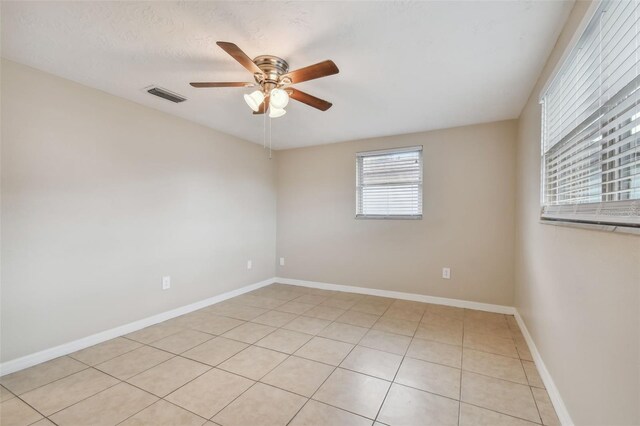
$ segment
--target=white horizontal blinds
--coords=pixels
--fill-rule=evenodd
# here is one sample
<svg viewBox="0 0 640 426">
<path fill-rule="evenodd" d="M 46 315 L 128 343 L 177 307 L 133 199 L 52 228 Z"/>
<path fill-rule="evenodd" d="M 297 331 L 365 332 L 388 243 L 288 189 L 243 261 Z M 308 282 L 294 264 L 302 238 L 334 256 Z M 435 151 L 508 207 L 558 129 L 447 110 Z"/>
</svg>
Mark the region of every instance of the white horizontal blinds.
<svg viewBox="0 0 640 426">
<path fill-rule="evenodd" d="M 363 152 L 357 154 L 357 216 L 386 217 L 419 217 L 422 213 L 422 147 L 413 147 L 393 150 Z"/>
<path fill-rule="evenodd" d="M 640 224 L 640 1 L 635 0 L 603 1 L 559 73 L 543 96 L 543 217 L 629 224 Z"/>
</svg>

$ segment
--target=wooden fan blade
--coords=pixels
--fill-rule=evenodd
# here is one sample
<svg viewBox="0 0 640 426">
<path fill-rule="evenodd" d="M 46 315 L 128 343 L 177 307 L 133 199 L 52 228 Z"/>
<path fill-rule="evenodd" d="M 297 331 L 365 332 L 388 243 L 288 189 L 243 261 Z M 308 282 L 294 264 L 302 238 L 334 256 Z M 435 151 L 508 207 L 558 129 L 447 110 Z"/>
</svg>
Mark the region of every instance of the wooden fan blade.
<svg viewBox="0 0 640 426">
<path fill-rule="evenodd" d="M 228 42 L 219 42 L 215 43 L 224 50 L 243 66 L 252 73 L 258 73 L 263 74 L 262 70 L 236 45 L 232 43 Z"/>
<path fill-rule="evenodd" d="M 298 101 L 320 110 L 325 111 L 329 109 L 332 105 L 332 103 L 326 101 L 296 89 L 290 88 L 286 90 L 290 93 L 290 98 Z"/>
<path fill-rule="evenodd" d="M 339 70 L 333 61 L 327 60 L 322 62 L 292 71 L 282 76 L 281 80 L 286 78 L 290 79 L 292 84 L 311 80 L 339 73 Z"/>
<path fill-rule="evenodd" d="M 257 112 L 253 112 L 254 115 L 257 115 L 266 113 L 268 111 L 269 99 L 271 97 L 267 96 L 266 96 L 263 102 L 260 106 L 258 111 Z"/>
<path fill-rule="evenodd" d="M 191 82 L 190 85 L 197 88 L 205 88 L 226 87 L 251 87 L 256 85 L 250 82 Z"/>
</svg>

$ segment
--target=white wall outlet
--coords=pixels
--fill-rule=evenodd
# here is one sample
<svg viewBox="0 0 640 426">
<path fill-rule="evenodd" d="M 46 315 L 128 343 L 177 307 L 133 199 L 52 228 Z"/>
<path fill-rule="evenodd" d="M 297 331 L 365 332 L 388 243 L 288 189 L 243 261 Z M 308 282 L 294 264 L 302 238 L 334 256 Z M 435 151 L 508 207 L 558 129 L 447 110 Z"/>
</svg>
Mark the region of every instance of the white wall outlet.
<svg viewBox="0 0 640 426">
<path fill-rule="evenodd" d="M 284 257 L 280 257 L 279 262 L 280 266 L 284 266 L 285 264 L 285 259 Z"/>
<path fill-rule="evenodd" d="M 248 260 L 247 263 L 247 268 L 248 270 L 252 269 L 252 260 Z"/>
<path fill-rule="evenodd" d="M 451 272 L 449 267 L 444 267 L 442 270 L 442 278 L 445 279 L 450 279 L 451 275 Z"/>
<path fill-rule="evenodd" d="M 165 290 L 169 289 L 171 286 L 171 277 L 169 276 L 163 276 L 162 279 L 162 289 Z"/>
</svg>

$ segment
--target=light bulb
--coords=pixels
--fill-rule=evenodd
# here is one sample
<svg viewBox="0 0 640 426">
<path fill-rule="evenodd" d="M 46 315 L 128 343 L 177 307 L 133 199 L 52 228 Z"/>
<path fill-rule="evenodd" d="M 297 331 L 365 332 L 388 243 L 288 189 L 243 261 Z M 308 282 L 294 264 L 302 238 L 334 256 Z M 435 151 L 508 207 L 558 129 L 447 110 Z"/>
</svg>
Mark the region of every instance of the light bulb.
<svg viewBox="0 0 640 426">
<path fill-rule="evenodd" d="M 274 108 L 281 109 L 285 108 L 289 101 L 289 96 L 286 91 L 281 89 L 276 88 L 271 90 L 270 95 L 270 106 Z"/>
<path fill-rule="evenodd" d="M 272 118 L 277 118 L 282 116 L 286 114 L 286 110 L 282 108 L 276 108 L 272 106 L 269 109 L 269 117 Z"/>
<path fill-rule="evenodd" d="M 260 107 L 264 100 L 264 95 L 261 90 L 257 90 L 252 93 L 248 95 L 249 94 L 245 94 L 244 97 L 245 101 L 252 110 L 256 112 L 260 109 Z"/>
</svg>

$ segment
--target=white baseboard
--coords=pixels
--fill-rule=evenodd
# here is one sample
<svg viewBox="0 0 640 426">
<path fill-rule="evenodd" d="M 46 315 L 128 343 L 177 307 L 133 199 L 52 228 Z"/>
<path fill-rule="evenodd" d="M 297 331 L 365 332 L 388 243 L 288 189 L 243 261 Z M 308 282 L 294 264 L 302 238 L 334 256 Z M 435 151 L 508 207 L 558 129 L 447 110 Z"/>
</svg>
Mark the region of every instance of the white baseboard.
<svg viewBox="0 0 640 426">
<path fill-rule="evenodd" d="M 0 376 L 6 375 L 85 348 L 141 329 L 203 308 L 260 288 L 275 282 L 274 277 L 266 280 L 256 283 L 181 307 L 140 320 L 101 332 L 51 348 L 2 363 L 0 363 Z"/>
<path fill-rule="evenodd" d="M 458 307 L 497 313 L 515 315 L 515 308 L 508 306 L 476 302 L 458 299 L 446 298 L 394 291 L 369 288 L 326 283 L 302 280 L 277 277 L 274 282 L 280 283 L 320 289 L 339 291 L 378 296 L 406 300 Z"/>
<path fill-rule="evenodd" d="M 529 332 L 523 319 L 517 310 L 515 310 L 515 318 L 523 334 L 532 356 L 539 373 L 544 384 L 560 421 L 563 426 L 569 426 L 574 424 L 557 388 L 549 372 L 546 367 L 538 350 Z"/>
</svg>

